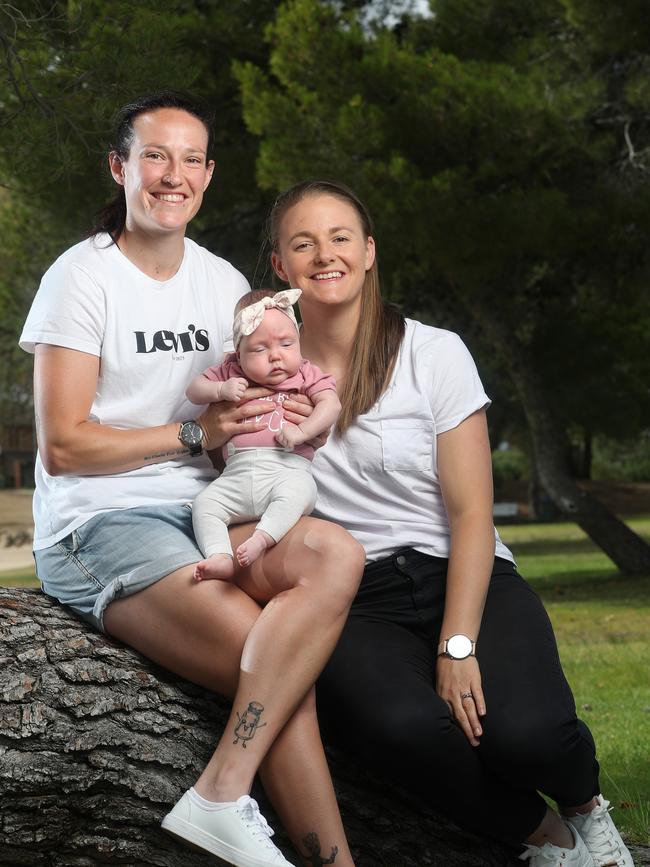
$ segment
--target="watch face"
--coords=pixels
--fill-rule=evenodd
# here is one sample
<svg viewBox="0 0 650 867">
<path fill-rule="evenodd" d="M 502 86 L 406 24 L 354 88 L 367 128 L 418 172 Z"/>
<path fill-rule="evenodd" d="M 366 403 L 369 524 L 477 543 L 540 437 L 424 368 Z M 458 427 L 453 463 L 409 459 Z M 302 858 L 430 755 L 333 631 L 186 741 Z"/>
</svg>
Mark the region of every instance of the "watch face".
<svg viewBox="0 0 650 867">
<path fill-rule="evenodd" d="M 201 443 L 203 434 L 201 427 L 195 422 L 188 422 L 183 425 L 182 432 L 182 441 L 189 446 L 199 445 Z"/>
<path fill-rule="evenodd" d="M 470 655 L 472 648 L 472 642 L 466 635 L 457 634 L 448 639 L 447 644 L 447 651 L 452 658 L 463 659 Z"/>
</svg>

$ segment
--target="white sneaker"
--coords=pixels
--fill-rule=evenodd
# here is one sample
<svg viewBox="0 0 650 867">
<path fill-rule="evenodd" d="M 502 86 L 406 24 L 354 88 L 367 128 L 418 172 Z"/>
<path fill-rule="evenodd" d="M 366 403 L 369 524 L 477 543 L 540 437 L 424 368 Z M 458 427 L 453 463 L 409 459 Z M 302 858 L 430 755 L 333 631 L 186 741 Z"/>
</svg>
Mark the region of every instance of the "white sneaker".
<svg viewBox="0 0 650 867">
<path fill-rule="evenodd" d="M 592 857 L 596 867 L 633 867 L 633 861 L 630 853 L 623 841 L 609 813 L 611 808 L 609 802 L 600 795 L 596 797 L 597 805 L 591 812 L 563 818 L 572 825 L 583 839 Z"/>
<path fill-rule="evenodd" d="M 236 802 L 227 804 L 214 810 L 208 810 L 194 803 L 186 792 L 162 821 L 162 828 L 176 837 L 200 847 L 238 867 L 293 867 L 270 840 L 273 831 L 259 811 L 256 801 L 246 795 L 241 796 Z"/>
<path fill-rule="evenodd" d="M 574 838 L 575 845 L 573 849 L 567 849 L 547 843 L 540 847 L 528 844 L 526 851 L 520 856 L 520 860 L 529 860 L 529 867 L 594 867 L 594 862 L 581 837 L 572 826 L 566 823 Z"/>
</svg>

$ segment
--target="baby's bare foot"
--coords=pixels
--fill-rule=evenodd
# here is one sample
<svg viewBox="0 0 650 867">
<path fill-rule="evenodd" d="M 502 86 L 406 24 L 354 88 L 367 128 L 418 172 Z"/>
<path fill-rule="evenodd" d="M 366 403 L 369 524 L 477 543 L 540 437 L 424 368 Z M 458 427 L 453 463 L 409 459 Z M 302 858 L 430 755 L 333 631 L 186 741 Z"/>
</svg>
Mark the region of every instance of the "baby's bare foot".
<svg viewBox="0 0 650 867">
<path fill-rule="evenodd" d="M 236 553 L 237 560 L 240 566 L 245 567 L 252 563 L 268 548 L 275 545 L 275 541 L 270 535 L 265 532 L 260 530 L 256 530 L 251 537 L 244 542 L 237 548 Z"/>
<path fill-rule="evenodd" d="M 210 579 L 230 581 L 234 573 L 234 565 L 232 556 L 225 554 L 215 554 L 197 563 L 193 574 L 196 581 L 200 581 Z"/>
</svg>

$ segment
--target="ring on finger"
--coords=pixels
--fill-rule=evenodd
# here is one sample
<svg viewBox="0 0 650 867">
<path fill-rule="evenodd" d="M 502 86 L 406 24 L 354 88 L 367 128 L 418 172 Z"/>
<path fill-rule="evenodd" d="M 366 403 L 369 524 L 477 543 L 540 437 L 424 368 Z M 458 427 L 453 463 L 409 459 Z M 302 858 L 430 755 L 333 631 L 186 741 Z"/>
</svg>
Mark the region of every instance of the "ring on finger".
<svg viewBox="0 0 650 867">
<path fill-rule="evenodd" d="M 466 692 L 461 694 L 461 700 L 464 700 L 468 698 L 472 698 L 473 700 L 473 695 L 471 691 L 470 692 Z"/>
</svg>

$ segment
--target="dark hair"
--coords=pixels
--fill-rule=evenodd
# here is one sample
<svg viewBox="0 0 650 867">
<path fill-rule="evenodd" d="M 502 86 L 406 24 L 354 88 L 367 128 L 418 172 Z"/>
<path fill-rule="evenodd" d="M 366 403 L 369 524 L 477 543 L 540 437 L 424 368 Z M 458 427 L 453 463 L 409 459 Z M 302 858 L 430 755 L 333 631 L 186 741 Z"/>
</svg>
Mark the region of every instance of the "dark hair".
<svg viewBox="0 0 650 867">
<path fill-rule="evenodd" d="M 348 360 L 346 378 L 340 397 L 342 408 L 337 424 L 337 431 L 342 434 L 353 423 L 357 416 L 369 410 L 376 402 L 387 387 L 405 331 L 404 317 L 395 307 L 383 301 L 381 295 L 377 259 L 366 273 L 361 300 L 361 308 L 351 354 Z M 326 195 L 338 198 L 353 206 L 360 220 L 365 237 L 373 236 L 373 224 L 367 207 L 349 187 L 337 181 L 311 180 L 299 183 L 279 195 L 270 213 L 268 223 L 268 233 L 271 250 L 278 252 L 279 229 L 283 216 L 295 205 L 307 197 Z"/>
<path fill-rule="evenodd" d="M 187 95 L 172 91 L 158 91 L 141 97 L 125 105 L 117 112 L 114 143 L 110 146 L 109 151 L 114 152 L 123 160 L 127 160 L 135 134 L 133 122 L 139 115 L 159 109 L 174 108 L 187 112 L 198 119 L 204 126 L 208 135 L 207 158 L 212 154 L 214 114 L 211 109 Z M 88 237 L 92 237 L 100 233 L 108 233 L 115 243 L 124 229 L 126 218 L 126 204 L 124 188 L 120 187 L 113 199 L 100 211 L 95 224 Z"/>
</svg>

